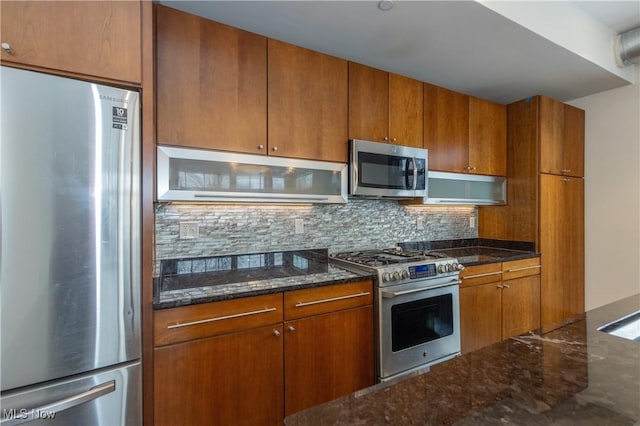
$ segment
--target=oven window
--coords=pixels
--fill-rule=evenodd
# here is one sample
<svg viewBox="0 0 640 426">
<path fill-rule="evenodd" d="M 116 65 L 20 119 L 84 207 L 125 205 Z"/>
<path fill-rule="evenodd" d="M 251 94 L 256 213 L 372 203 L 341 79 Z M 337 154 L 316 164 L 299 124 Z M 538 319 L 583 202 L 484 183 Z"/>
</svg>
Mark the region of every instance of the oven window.
<svg viewBox="0 0 640 426">
<path fill-rule="evenodd" d="M 451 293 L 433 297 L 391 306 L 392 351 L 395 352 L 447 336 L 452 334 L 454 329 L 453 318 L 453 306 Z"/>
<path fill-rule="evenodd" d="M 404 190 L 413 186 L 413 162 L 409 158 L 363 152 L 359 152 L 358 157 L 359 175 L 358 179 L 361 186 L 373 188 L 396 189 Z"/>
</svg>

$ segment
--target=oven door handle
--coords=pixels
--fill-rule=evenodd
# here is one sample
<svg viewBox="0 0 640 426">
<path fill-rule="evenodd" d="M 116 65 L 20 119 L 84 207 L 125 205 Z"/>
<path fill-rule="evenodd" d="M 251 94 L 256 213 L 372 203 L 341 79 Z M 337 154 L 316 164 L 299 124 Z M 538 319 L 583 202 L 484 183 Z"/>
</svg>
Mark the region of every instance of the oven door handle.
<svg viewBox="0 0 640 426">
<path fill-rule="evenodd" d="M 439 288 L 448 286 L 461 284 L 461 280 L 452 280 L 448 282 L 438 285 L 431 286 L 408 290 L 398 291 L 382 291 L 382 298 L 392 298 L 404 295 L 409 294 L 426 291 Z"/>
</svg>

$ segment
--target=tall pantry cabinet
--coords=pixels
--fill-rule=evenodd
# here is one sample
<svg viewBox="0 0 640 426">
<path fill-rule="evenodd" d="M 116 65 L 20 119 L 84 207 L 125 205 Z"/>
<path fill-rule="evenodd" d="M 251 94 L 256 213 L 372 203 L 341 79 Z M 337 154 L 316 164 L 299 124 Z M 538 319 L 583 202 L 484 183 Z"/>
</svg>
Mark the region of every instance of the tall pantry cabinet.
<svg viewBox="0 0 640 426">
<path fill-rule="evenodd" d="M 508 137 L 507 157 L 508 165 L 508 206 L 479 208 L 479 237 L 535 242 L 537 251 L 541 252 L 541 326 L 550 331 L 584 312 L 584 111 L 543 96 L 538 96 L 507 105 Z"/>
</svg>

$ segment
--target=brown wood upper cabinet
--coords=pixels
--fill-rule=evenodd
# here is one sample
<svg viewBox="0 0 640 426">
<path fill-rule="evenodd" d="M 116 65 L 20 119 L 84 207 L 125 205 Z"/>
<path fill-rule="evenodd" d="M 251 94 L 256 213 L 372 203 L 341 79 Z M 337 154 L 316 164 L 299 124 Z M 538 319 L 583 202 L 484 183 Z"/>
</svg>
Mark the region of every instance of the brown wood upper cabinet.
<svg viewBox="0 0 640 426">
<path fill-rule="evenodd" d="M 475 97 L 469 97 L 469 172 L 476 174 L 507 176 L 507 162 L 506 158 L 507 150 L 506 142 L 507 138 L 506 129 L 507 125 L 506 106 Z"/>
<path fill-rule="evenodd" d="M 360 139 L 381 142 L 388 142 L 407 146 L 422 147 L 423 103 L 422 82 L 407 77 L 377 69 L 349 61 L 349 84 L 348 133 L 349 139 Z"/>
<path fill-rule="evenodd" d="M 468 155 L 469 101 L 467 95 L 426 83 L 424 83 L 424 147 L 429 149 L 429 169 L 434 170 L 463 173 L 468 171 L 469 161 Z"/>
<path fill-rule="evenodd" d="M 424 82 L 424 147 L 429 149 L 429 169 L 450 172 L 506 176 L 506 108 L 502 105 L 456 92 Z"/>
<path fill-rule="evenodd" d="M 545 173 L 580 177 L 584 177 L 584 135 L 585 115 L 584 110 L 568 105 L 544 96 L 539 96 L 540 144 L 540 172 Z"/>
<path fill-rule="evenodd" d="M 268 43 L 268 130 L 269 154 L 281 156 L 341 162 L 347 162 L 347 61 L 269 38 Z"/>
<path fill-rule="evenodd" d="M 157 143 L 198 148 L 226 150 L 258 154 L 267 154 L 267 41 L 265 37 L 221 24 L 173 9 L 157 5 L 156 9 L 157 41 Z"/>
<path fill-rule="evenodd" d="M 3 63 L 9 63 L 47 69 L 139 85 L 141 81 L 141 4 L 137 1 L 89 1 L 85 2 L 69 1 L 3 1 L 1 5 L 2 49 L 0 57 Z"/>
</svg>

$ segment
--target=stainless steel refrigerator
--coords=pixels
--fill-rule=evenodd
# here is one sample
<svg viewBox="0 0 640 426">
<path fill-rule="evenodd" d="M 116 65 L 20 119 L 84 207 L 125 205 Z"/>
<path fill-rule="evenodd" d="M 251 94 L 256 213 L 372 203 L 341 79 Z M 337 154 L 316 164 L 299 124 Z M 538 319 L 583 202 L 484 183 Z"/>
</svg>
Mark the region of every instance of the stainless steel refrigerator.
<svg viewBox="0 0 640 426">
<path fill-rule="evenodd" d="M 1 394 L 2 426 L 21 423 L 49 425 L 135 425 L 141 423 L 140 254 L 140 159 L 139 94 L 127 90 L 2 66 L 0 70 L 0 129 L 0 204 Z"/>
</svg>

